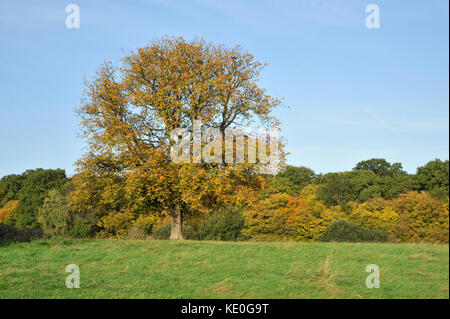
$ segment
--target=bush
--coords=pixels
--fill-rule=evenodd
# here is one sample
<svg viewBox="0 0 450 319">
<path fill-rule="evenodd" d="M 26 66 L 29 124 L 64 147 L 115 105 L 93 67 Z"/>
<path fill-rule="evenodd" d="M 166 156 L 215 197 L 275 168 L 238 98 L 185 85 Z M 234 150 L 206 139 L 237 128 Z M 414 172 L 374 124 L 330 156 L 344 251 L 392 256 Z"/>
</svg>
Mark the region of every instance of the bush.
<svg viewBox="0 0 450 319">
<path fill-rule="evenodd" d="M 171 229 L 171 225 L 170 223 L 156 228 L 155 229 L 153 232 L 153 238 L 159 240 L 169 239 L 170 237 Z"/>
<path fill-rule="evenodd" d="M 235 210 L 221 210 L 214 213 L 207 217 L 205 224 L 201 228 L 200 235 L 200 239 L 209 240 L 213 240 L 234 241 L 240 239 L 241 235 L 241 231 L 244 226 L 244 219 L 242 215 L 239 211 Z"/>
<path fill-rule="evenodd" d="M 304 200 L 297 197 L 282 193 L 268 195 L 266 198 L 256 201 L 243 213 L 244 217 L 244 226 L 242 230 L 243 235 L 253 240 L 278 241 L 291 240 L 296 238 L 296 219 L 297 215 L 305 204 Z"/>
<path fill-rule="evenodd" d="M 95 236 L 96 239 L 110 239 L 112 237 L 111 233 L 108 233 L 108 232 L 104 230 L 101 230 L 97 232 Z"/>
<path fill-rule="evenodd" d="M 70 215 L 69 208 L 66 201 L 64 194 L 57 190 L 50 190 L 47 196 L 44 201 L 43 207 L 39 209 L 38 220 L 45 234 L 52 237 L 64 236 L 67 235 L 70 221 Z"/>
<path fill-rule="evenodd" d="M 75 224 L 69 231 L 69 233 L 70 237 L 75 238 L 80 238 L 78 239 L 91 237 L 92 233 L 92 226 L 88 224 Z"/>
<path fill-rule="evenodd" d="M 184 239 L 193 240 L 198 240 L 200 239 L 200 235 L 198 231 L 196 231 L 194 227 L 190 225 L 184 225 L 182 231 Z"/>
<path fill-rule="evenodd" d="M 390 200 L 386 200 L 381 198 L 365 202 L 365 203 L 353 206 L 346 219 L 366 228 L 381 230 L 395 237 L 401 242 L 414 242 L 445 243 L 449 243 L 449 207 L 448 200 L 444 201 L 433 197 L 425 192 L 417 192 L 413 191 L 401 195 L 397 198 Z"/>
<path fill-rule="evenodd" d="M 341 220 L 335 222 L 331 225 L 319 236 L 318 241 L 327 242 L 335 241 L 336 242 L 386 242 L 388 239 L 388 235 L 381 231 L 361 227 L 353 223 Z"/>
<path fill-rule="evenodd" d="M 153 227 L 156 222 L 156 217 L 153 215 L 137 214 L 127 211 L 122 211 L 120 212 L 113 212 L 101 218 L 101 221 L 97 225 L 104 228 L 106 232 L 110 233 L 114 237 L 123 238 L 127 238 L 128 231 L 131 227 L 135 226 L 140 228 L 147 234 L 151 233 Z"/>
<path fill-rule="evenodd" d="M 13 226 L 2 224 L 0 224 L 0 240 L 9 241 L 24 242 L 28 242 L 34 239 L 42 238 L 43 234 L 42 230 L 38 228 L 28 229 L 18 229 Z"/>
<path fill-rule="evenodd" d="M 153 238 L 159 240 L 166 240 L 170 238 L 171 229 L 171 225 L 170 223 L 156 228 L 153 232 Z M 184 239 L 195 240 L 199 239 L 199 237 L 200 237 L 198 233 L 192 226 L 188 225 L 183 225 L 182 231 Z"/>
<path fill-rule="evenodd" d="M 141 240 L 146 239 L 147 235 L 147 233 L 144 228 L 134 225 L 128 229 L 126 239 L 131 240 Z"/>
<path fill-rule="evenodd" d="M 109 233 L 113 236 L 120 238 L 125 238 L 127 233 L 128 228 L 131 227 L 134 217 L 134 215 L 130 212 L 113 212 L 101 218 L 101 220 L 98 225 L 101 226 Z"/>
</svg>

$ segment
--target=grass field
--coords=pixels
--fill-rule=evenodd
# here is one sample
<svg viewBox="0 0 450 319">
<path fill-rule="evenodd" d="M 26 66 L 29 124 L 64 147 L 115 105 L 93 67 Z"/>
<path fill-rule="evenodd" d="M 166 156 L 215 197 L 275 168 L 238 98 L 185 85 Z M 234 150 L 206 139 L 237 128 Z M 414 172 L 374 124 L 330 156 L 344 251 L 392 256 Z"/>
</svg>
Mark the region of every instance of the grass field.
<svg viewBox="0 0 450 319">
<path fill-rule="evenodd" d="M 186 241 L 182 242 L 159 241 L 90 240 L 41 240 L 28 243 L 0 244 L 0 298 L 449 298 L 449 245 L 392 244 L 301 243 L 207 242 Z M 65 269 L 68 264 L 77 264 L 80 269 L 80 289 L 68 289 L 65 285 L 66 275 Z M 369 274 L 364 271 L 368 264 L 377 264 L 380 269 L 380 288 L 367 289 L 365 285 L 366 278 Z"/>
</svg>

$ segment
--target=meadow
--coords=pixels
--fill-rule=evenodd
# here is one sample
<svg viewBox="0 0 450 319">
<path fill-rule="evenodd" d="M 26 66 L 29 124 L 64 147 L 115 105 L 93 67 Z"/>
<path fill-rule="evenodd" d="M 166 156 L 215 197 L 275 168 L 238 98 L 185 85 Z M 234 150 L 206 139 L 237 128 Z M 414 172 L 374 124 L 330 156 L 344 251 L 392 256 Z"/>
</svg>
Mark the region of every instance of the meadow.
<svg viewBox="0 0 450 319">
<path fill-rule="evenodd" d="M 52 240 L 35 240 L 29 243 L 0 243 L 0 298 L 270 298 L 449 298 L 449 246 L 444 244 L 434 245 L 420 244 L 268 242 L 171 241 L 161 240 Z M 365 271 L 367 264 L 377 264 L 380 269 L 380 287 L 370 289 L 364 284 L 368 275 Z M 67 275 L 66 266 L 70 264 L 77 264 L 80 270 L 80 288 L 68 289 L 65 284 Z"/>
</svg>

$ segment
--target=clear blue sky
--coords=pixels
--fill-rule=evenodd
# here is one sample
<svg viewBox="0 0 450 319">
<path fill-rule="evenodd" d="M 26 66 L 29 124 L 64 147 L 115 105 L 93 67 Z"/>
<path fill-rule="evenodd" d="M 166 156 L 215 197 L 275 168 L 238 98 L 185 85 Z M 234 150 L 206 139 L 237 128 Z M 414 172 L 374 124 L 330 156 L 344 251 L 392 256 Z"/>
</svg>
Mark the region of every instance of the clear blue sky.
<svg viewBox="0 0 450 319">
<path fill-rule="evenodd" d="M 382 157 L 393 162 L 402 162 L 407 171 L 414 172 L 417 167 L 435 158 L 448 159 L 449 149 L 449 41 L 448 0 L 411 1 L 311 0 L 284 1 L 248 0 L 209 1 L 205 0 L 134 0 L 126 1 L 112 0 L 34 1 L 1 0 L 0 8 L 0 176 L 33 168 L 63 168 L 73 174 L 73 164 L 84 152 L 84 141 L 78 137 L 78 120 L 72 111 L 80 102 L 83 88 L 82 81 L 90 78 L 103 60 L 117 61 L 125 52 L 144 45 L 156 37 L 165 36 L 202 37 L 206 40 L 233 46 L 238 43 L 268 65 L 262 75 L 261 83 L 271 94 L 284 98 L 289 107 L 276 112 L 283 124 L 283 135 L 287 138 L 288 164 L 308 166 L 318 172 L 350 170 L 358 161 L 374 157 Z M 72 2 L 80 6 L 80 29 L 67 29 L 65 7 Z M 370 3 L 378 4 L 380 9 L 380 29 L 367 29 L 365 6 Z"/>
</svg>

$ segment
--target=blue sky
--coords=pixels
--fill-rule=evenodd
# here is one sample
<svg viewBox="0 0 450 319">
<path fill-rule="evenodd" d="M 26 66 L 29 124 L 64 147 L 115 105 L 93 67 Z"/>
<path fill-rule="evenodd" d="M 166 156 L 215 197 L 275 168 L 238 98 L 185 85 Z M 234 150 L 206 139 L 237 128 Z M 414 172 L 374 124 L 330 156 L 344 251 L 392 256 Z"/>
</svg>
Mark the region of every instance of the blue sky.
<svg viewBox="0 0 450 319">
<path fill-rule="evenodd" d="M 284 98 L 287 106 L 275 112 L 282 122 L 283 135 L 287 138 L 288 164 L 308 166 L 318 172 L 350 170 L 358 161 L 380 156 L 392 162 L 402 162 L 406 170 L 413 173 L 417 167 L 435 158 L 448 159 L 449 155 L 449 41 L 448 0 L 413 1 L 309 0 L 286 1 L 250 0 L 211 1 L 207 0 L 133 0 L 128 1 L 110 0 L 34 1 L 1 0 L 0 8 L 0 176 L 35 168 L 65 168 L 70 175 L 74 171 L 73 164 L 85 151 L 84 141 L 78 137 L 78 120 L 72 110 L 79 105 L 83 89 L 82 81 L 92 77 L 100 63 L 106 59 L 116 62 L 128 51 L 143 46 L 156 37 L 165 36 L 202 37 L 206 40 L 230 46 L 241 44 L 259 60 L 268 64 L 261 77 L 261 85 L 275 96 Z M 371 2 L 380 7 L 380 29 L 369 29 L 365 27 L 366 7 Z M 72 2 L 80 7 L 80 29 L 67 29 L 65 7 Z"/>
</svg>

